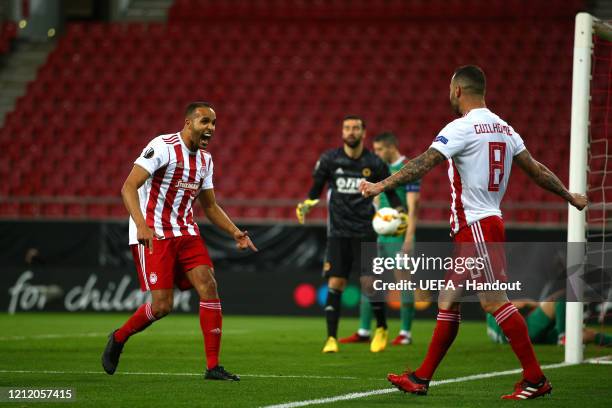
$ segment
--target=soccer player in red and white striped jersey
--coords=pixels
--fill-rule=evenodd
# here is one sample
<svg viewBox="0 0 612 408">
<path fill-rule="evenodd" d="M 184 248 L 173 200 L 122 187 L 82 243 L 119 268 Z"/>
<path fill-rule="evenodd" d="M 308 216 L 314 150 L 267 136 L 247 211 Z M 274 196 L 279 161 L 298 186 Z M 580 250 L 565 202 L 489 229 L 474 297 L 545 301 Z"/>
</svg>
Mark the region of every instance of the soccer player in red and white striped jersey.
<svg viewBox="0 0 612 408">
<path fill-rule="evenodd" d="M 198 198 L 209 220 L 234 238 L 239 249 L 257 250 L 246 232 L 239 229 L 216 202 L 213 186 L 213 168 L 212 157 L 206 150 L 215 130 L 216 114 L 212 106 L 204 102 L 195 102 L 188 105 L 185 114 L 184 127 L 179 133 L 157 136 L 146 146 L 123 185 L 122 194 L 125 205 L 130 215 L 129 226 L 129 241 L 142 290 L 151 292 L 153 302 L 142 305 L 123 326 L 112 332 L 102 357 L 102 364 L 107 374 L 113 374 L 116 370 L 123 347 L 130 336 L 143 330 L 172 311 L 174 285 L 183 290 L 195 288 L 200 298 L 200 324 L 204 339 L 207 368 L 205 374 L 205 379 L 231 380 L 238 381 L 239 377 L 225 370 L 219 363 L 219 355 L 222 325 L 221 305 L 217 291 L 212 262 L 193 216 L 193 201 Z"/>
<path fill-rule="evenodd" d="M 431 169 L 444 161 L 448 162 L 448 173 L 451 185 L 451 232 L 457 248 L 469 248 L 486 261 L 483 273 L 478 275 L 478 282 L 505 281 L 505 258 L 501 252 L 488 252 L 489 243 L 505 242 L 504 226 L 499 207 L 507 185 L 511 167 L 514 162 L 539 186 L 558 195 L 580 211 L 587 205 L 587 199 L 583 194 L 570 193 L 556 175 L 530 155 L 518 133 L 502 119 L 487 108 L 485 102 L 486 79 L 483 71 L 478 67 L 469 65 L 456 69 L 450 83 L 450 102 L 453 109 L 460 117 L 447 125 L 437 136 L 428 150 L 405 165 L 399 172 L 376 184 L 364 182 L 359 188 L 366 198 L 422 178 Z M 479 292 L 481 307 L 495 317 L 523 368 L 523 376 L 512 393 L 501 397 L 505 399 L 532 399 L 551 392 L 552 387 L 542 372 L 530 341 L 526 324 L 518 310 L 509 302 L 505 291 L 497 292 Z M 436 327 L 425 359 L 416 371 L 399 375 L 389 374 L 388 379 L 401 390 L 417 394 L 426 394 L 432 376 L 456 337 L 460 321 L 459 291 L 441 290 L 438 302 L 439 311 Z M 470 274 L 450 273 L 450 280 L 467 279 Z"/>
</svg>

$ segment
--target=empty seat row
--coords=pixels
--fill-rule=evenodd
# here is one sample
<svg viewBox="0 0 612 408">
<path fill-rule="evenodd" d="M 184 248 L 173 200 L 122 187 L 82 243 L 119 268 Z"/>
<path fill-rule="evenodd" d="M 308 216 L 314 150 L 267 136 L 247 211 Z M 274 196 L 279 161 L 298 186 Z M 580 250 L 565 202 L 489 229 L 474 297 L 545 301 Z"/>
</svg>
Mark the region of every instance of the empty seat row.
<svg viewBox="0 0 612 408">
<path fill-rule="evenodd" d="M 448 105 L 448 80 L 455 66 L 468 62 L 480 64 L 488 74 L 488 104 L 520 132 L 531 152 L 563 178 L 567 179 L 570 117 L 573 21 L 544 14 L 537 24 L 520 17 L 519 2 L 491 1 L 492 10 L 515 10 L 517 18 L 473 21 L 473 17 L 451 19 L 443 14 L 429 20 L 376 18 L 393 6 L 406 12 L 411 6 L 433 11 L 441 1 L 355 0 L 355 10 L 377 10 L 369 20 L 347 25 L 347 20 L 324 18 L 314 21 L 266 17 L 249 21 L 224 17 L 202 24 L 183 14 L 186 6 L 224 16 L 229 3 L 237 8 L 235 16 L 246 10 L 266 10 L 269 2 L 233 1 L 226 2 L 178 0 L 172 8 L 169 24 L 113 23 L 108 24 L 84 23 L 69 24 L 65 34 L 0 129 L 0 149 L 8 160 L 0 162 L 0 172 L 12 174 L 0 187 L 0 197 L 15 197 L 15 202 L 0 201 L 0 216 L 99 217 L 126 217 L 118 192 L 136 157 L 151 138 L 159 134 L 176 132 L 182 127 L 184 106 L 195 99 L 212 101 L 217 111 L 217 132 L 209 148 L 215 162 L 215 185 L 220 201 L 227 201 L 229 214 L 242 218 L 293 219 L 293 206 L 278 202 L 296 202 L 307 194 L 314 164 L 323 150 L 341 145 L 340 119 L 348 113 L 360 114 L 367 120 L 368 147 L 374 134 L 388 129 L 397 133 L 402 151 L 411 156 L 427 148 L 435 135 L 453 116 Z M 561 222 L 565 210 L 555 207 L 555 198 L 527 185 L 525 177 L 518 172 L 509 187 L 507 219 L 525 222 Z M 439 168 L 423 180 L 423 220 L 446 222 L 449 189 L 444 168 Z M 269 4 L 328 10 L 332 15 L 346 0 L 293 0 Z M 197 51 L 187 63 L 182 56 L 191 54 L 194 38 L 206 37 L 216 45 L 210 50 Z M 553 209 L 533 210 L 511 207 L 522 202 Z M 450 0 L 449 10 L 461 3 L 468 9 L 475 2 Z M 312 219 L 325 220 L 326 212 L 321 208 L 314 211 Z"/>
</svg>

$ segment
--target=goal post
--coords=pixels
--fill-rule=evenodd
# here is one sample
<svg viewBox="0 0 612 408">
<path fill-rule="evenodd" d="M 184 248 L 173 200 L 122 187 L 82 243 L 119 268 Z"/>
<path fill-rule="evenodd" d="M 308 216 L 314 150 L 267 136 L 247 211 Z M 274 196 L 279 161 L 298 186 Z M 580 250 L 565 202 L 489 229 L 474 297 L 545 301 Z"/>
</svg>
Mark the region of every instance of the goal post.
<svg viewBox="0 0 612 408">
<path fill-rule="evenodd" d="M 595 89 L 593 73 L 597 63 L 594 53 L 594 37 L 597 43 L 612 41 L 612 25 L 587 13 L 578 13 L 575 22 L 572 89 L 571 124 L 569 170 L 569 189 L 573 192 L 585 194 L 589 191 L 588 178 L 591 170 L 594 174 L 601 169 L 590 169 L 590 156 L 598 157 L 589 150 L 598 143 L 597 151 L 605 146 L 604 154 L 608 157 L 606 136 L 592 135 L 596 132 L 591 129 L 592 91 L 602 92 L 602 89 Z M 606 190 L 609 186 L 592 188 L 595 197 L 585 211 L 579 211 L 568 204 L 568 225 L 567 238 L 568 246 L 567 259 L 568 265 L 583 265 L 587 255 L 586 246 L 589 234 L 589 227 L 603 227 L 604 233 L 598 235 L 605 241 L 606 235 L 605 228 L 609 221 L 606 215 Z M 573 292 L 574 298 L 568 300 L 566 306 L 565 359 L 566 363 L 580 363 L 583 359 L 582 332 L 583 318 L 582 288 L 580 279 L 567 279 L 568 296 Z M 594 211 L 600 211 L 603 215 L 588 217 L 589 206 Z M 610 80 L 608 79 L 605 90 L 610 94 Z M 612 63 L 609 56 L 604 56 L 612 68 Z M 580 278 L 582 271 L 572 271 Z M 583 245 L 569 244 L 571 243 L 582 243 Z"/>
<path fill-rule="evenodd" d="M 593 31 L 593 17 L 587 13 L 580 13 L 576 15 L 573 63 L 572 94 L 570 148 L 569 175 L 569 191 L 586 194 L 588 141 L 589 131 L 589 113 L 592 41 Z M 583 306 L 581 302 L 574 302 L 568 301 L 566 305 L 566 328 L 565 361 L 569 363 L 578 363 L 583 360 L 582 337 Z M 567 242 L 572 243 L 586 242 L 586 214 L 568 204 L 568 219 Z M 571 250 L 577 247 L 570 244 L 568 248 L 568 265 L 577 265 L 582 263 L 577 258 L 585 255 Z M 568 287 L 568 291 L 575 291 L 579 288 Z"/>
</svg>

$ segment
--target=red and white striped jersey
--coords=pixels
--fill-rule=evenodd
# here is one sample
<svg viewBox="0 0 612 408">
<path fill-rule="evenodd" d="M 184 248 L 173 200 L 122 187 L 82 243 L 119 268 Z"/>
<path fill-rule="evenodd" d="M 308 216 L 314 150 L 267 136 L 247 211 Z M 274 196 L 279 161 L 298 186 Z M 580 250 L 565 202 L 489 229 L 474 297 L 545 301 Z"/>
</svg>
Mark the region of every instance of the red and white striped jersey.
<svg viewBox="0 0 612 408">
<path fill-rule="evenodd" d="M 453 234 L 464 227 L 489 216 L 502 216 L 500 205 L 508 183 L 514 156 L 525 150 L 524 142 L 518 133 L 501 118 L 486 108 L 472 109 L 461 118 L 454 120 L 441 130 L 431 146 L 443 154 L 448 160 L 448 174 L 451 186 L 451 212 L 450 221 Z"/>
<path fill-rule="evenodd" d="M 147 145 L 140 156 L 136 159 L 135 164 L 146 170 L 151 175 L 138 191 L 141 210 L 148 226 L 165 239 L 187 235 L 199 236 L 199 229 L 194 219 L 192 205 L 194 200 L 199 194 L 201 190 L 212 189 L 213 165 L 211 155 L 202 149 L 195 152 L 190 151 L 184 143 L 179 133 L 157 136 Z M 136 225 L 130 216 L 129 225 L 129 244 L 138 244 Z"/>
</svg>

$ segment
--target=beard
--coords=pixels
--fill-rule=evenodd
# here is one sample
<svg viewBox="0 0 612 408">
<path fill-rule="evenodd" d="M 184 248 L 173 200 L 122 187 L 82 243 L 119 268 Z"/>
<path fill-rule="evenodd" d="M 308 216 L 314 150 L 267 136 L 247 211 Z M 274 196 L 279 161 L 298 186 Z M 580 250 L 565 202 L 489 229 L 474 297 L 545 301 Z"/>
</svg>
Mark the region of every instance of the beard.
<svg viewBox="0 0 612 408">
<path fill-rule="evenodd" d="M 458 116 L 461 117 L 462 115 L 460 110 L 458 101 L 456 100 L 451 100 L 450 103 L 452 111 Z"/>
<path fill-rule="evenodd" d="M 360 144 L 362 139 L 360 138 L 356 138 L 352 139 L 344 139 L 344 144 L 351 148 L 356 148 Z"/>
</svg>

